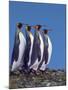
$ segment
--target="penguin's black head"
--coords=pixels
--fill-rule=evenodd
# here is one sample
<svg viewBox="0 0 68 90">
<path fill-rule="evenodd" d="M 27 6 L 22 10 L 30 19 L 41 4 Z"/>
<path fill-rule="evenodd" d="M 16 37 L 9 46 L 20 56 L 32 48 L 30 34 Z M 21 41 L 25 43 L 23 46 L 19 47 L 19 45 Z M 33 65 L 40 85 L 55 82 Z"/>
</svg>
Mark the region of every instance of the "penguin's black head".
<svg viewBox="0 0 68 90">
<path fill-rule="evenodd" d="M 17 23 L 17 26 L 20 30 L 22 27 L 22 23 Z"/>
<path fill-rule="evenodd" d="M 29 31 L 31 30 L 31 26 L 26 26 L 26 30 Z"/>
<path fill-rule="evenodd" d="M 48 30 L 46 29 L 44 29 L 44 34 L 47 34 L 48 32 Z"/>
<path fill-rule="evenodd" d="M 43 26 L 39 25 L 37 25 L 33 27 L 37 30 L 41 30 L 39 29 Z"/>
</svg>

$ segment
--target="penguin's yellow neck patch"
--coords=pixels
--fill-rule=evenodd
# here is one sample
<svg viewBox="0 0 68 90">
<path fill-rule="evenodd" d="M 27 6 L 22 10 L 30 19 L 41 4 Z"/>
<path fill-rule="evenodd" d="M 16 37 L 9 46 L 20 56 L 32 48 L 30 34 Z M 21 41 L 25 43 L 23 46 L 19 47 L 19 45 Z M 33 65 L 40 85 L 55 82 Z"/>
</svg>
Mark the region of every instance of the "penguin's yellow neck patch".
<svg viewBox="0 0 68 90">
<path fill-rule="evenodd" d="M 32 33 L 30 32 L 29 31 L 30 39 L 32 37 Z"/>
<path fill-rule="evenodd" d="M 29 32 L 30 40 L 31 38 L 31 44 L 33 40 L 33 36 L 31 32 Z"/>
</svg>

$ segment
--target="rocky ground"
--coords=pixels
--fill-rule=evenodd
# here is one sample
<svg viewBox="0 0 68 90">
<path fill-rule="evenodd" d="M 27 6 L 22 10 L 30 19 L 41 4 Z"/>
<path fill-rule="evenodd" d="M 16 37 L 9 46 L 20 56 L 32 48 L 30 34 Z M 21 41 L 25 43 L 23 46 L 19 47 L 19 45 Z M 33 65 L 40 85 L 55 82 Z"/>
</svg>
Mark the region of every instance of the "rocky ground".
<svg viewBox="0 0 68 90">
<path fill-rule="evenodd" d="M 38 75 L 32 74 L 26 74 L 22 73 L 15 75 L 11 75 L 9 78 L 9 87 L 10 89 L 23 88 L 28 88 L 39 87 L 43 87 L 56 86 L 61 86 L 66 85 L 66 72 L 63 70 L 53 70 L 47 69 L 44 73 L 40 72 L 39 73 Z"/>
</svg>

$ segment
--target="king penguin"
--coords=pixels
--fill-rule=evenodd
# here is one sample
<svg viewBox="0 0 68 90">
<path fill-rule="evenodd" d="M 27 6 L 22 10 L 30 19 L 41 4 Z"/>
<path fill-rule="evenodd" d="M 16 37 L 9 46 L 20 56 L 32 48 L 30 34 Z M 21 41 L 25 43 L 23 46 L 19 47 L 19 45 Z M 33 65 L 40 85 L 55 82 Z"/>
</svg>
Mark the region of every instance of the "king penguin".
<svg viewBox="0 0 68 90">
<path fill-rule="evenodd" d="M 44 45 L 42 36 L 40 32 L 41 25 L 37 25 L 33 27 L 35 28 L 35 33 L 34 40 L 33 49 L 32 60 L 31 60 L 33 63 L 30 68 L 31 68 L 36 71 L 38 70 L 38 67 L 40 63 L 41 62 L 43 57 Z M 34 63 L 33 61 L 34 59 Z"/>
<path fill-rule="evenodd" d="M 31 57 L 33 44 L 33 40 L 34 38 L 31 32 L 31 26 L 27 25 L 26 28 L 25 32 L 26 30 L 25 34 L 26 32 L 26 47 L 25 51 L 24 64 L 24 69 L 28 71 L 29 70 L 29 66 L 31 62 Z"/>
<path fill-rule="evenodd" d="M 28 26 L 28 32 L 30 39 L 31 44 L 30 48 L 29 57 L 28 66 L 30 66 L 31 62 L 31 58 L 33 45 L 34 37 L 30 31 Z"/>
<path fill-rule="evenodd" d="M 11 72 L 13 72 L 19 69 L 23 64 L 24 53 L 26 44 L 26 40 L 23 33 L 21 31 L 22 27 L 22 23 L 18 23 L 17 26 L 17 30 L 15 34 L 15 39 L 13 51 L 12 55 L 12 59 L 13 63 L 12 62 Z"/>
<path fill-rule="evenodd" d="M 48 30 L 45 29 L 44 32 L 44 37 L 45 39 L 44 44 L 44 48 L 43 61 L 41 65 L 40 70 L 44 71 L 46 68 L 46 67 L 49 63 L 51 59 L 52 51 L 52 43 L 50 38 L 47 33 L 48 33 Z"/>
</svg>

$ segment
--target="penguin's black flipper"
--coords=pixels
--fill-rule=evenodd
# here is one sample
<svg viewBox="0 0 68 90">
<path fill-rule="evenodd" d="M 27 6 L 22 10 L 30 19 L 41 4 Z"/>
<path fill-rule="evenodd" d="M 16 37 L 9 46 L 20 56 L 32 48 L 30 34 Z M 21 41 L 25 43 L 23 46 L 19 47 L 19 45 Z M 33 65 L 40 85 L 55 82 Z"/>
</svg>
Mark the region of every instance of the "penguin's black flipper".
<svg viewBox="0 0 68 90">
<path fill-rule="evenodd" d="M 28 69 L 28 67 L 29 55 L 31 45 L 31 41 L 27 31 L 26 32 L 26 46 L 24 56 L 24 62 L 23 60 L 25 69 Z"/>
<path fill-rule="evenodd" d="M 17 33 L 16 31 L 15 37 L 13 50 L 12 55 L 11 61 L 11 65 L 12 65 L 14 60 L 17 61 L 18 60 L 19 50 L 19 46 L 20 42 L 19 37 L 19 32 Z"/>
</svg>

